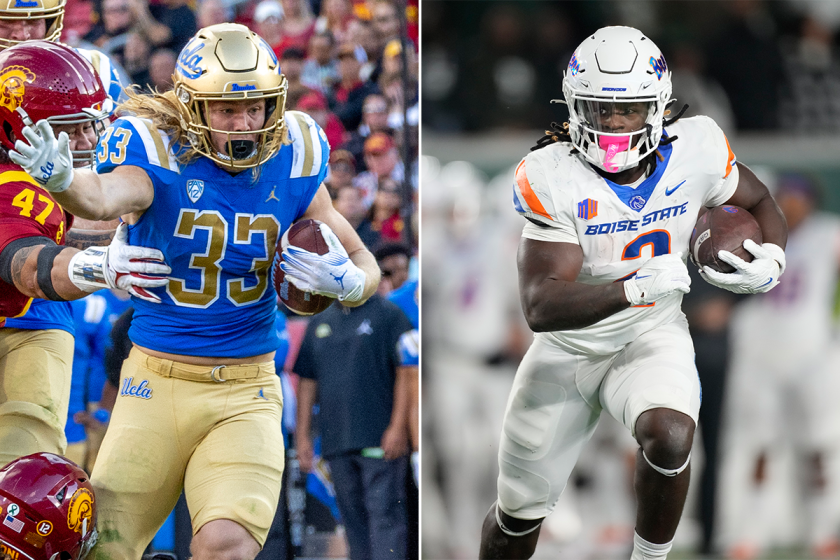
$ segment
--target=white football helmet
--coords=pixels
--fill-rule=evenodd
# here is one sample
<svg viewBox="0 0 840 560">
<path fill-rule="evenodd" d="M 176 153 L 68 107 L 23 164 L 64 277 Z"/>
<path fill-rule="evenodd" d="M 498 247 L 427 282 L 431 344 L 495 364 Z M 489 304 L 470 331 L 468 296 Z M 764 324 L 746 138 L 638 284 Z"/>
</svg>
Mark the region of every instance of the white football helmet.
<svg viewBox="0 0 840 560">
<path fill-rule="evenodd" d="M 671 73 L 659 48 L 639 30 L 629 27 L 603 27 L 589 37 L 576 49 L 564 74 L 563 92 L 569 111 L 569 133 L 573 144 L 590 163 L 606 171 L 613 173 L 634 167 L 646 156 L 656 149 L 662 136 L 664 114 L 672 93 Z M 625 115 L 635 112 L 641 125 L 633 131 L 615 128 L 614 114 Z"/>
</svg>

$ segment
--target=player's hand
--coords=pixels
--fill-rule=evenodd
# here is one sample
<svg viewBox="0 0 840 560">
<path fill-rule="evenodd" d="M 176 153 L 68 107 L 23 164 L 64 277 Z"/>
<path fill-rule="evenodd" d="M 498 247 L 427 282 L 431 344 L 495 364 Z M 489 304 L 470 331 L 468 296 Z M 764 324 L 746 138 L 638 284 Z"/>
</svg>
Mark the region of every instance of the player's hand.
<svg viewBox="0 0 840 560">
<path fill-rule="evenodd" d="M 688 293 L 690 289 L 690 277 L 686 266 L 682 259 L 682 253 L 657 256 L 649 260 L 637 271 L 635 276 L 624 282 L 625 296 L 632 305 L 648 305 L 675 292 Z"/>
<path fill-rule="evenodd" d="M 404 426 L 393 426 L 389 425 L 383 433 L 380 445 L 384 453 L 384 459 L 388 460 L 392 460 L 402 456 L 408 453 L 408 440 L 407 431 Z"/>
<path fill-rule="evenodd" d="M 162 252 L 156 249 L 128 245 L 128 233 L 126 224 L 120 224 L 110 245 L 107 250 L 105 276 L 108 287 L 122 289 L 144 300 L 160 304 L 160 298 L 145 288 L 166 286 L 168 282 L 168 276 L 171 272 L 171 268 L 165 264 Z"/>
<path fill-rule="evenodd" d="M 19 138 L 15 143 L 15 148 L 9 152 L 9 156 L 12 161 L 23 168 L 28 174 L 47 190 L 51 192 L 62 192 L 69 187 L 73 179 L 73 160 L 69 144 L 69 137 L 66 132 L 61 131 L 57 140 L 51 126 L 46 119 L 41 119 L 34 127 L 24 126 L 22 132 L 28 143 Z"/>
<path fill-rule="evenodd" d="M 311 472 L 313 467 L 313 462 L 314 454 L 312 441 L 304 437 L 297 437 L 295 444 L 299 466 L 301 472 Z"/>
<path fill-rule="evenodd" d="M 322 255 L 289 245 L 282 253 L 283 259 L 280 263 L 281 268 L 294 286 L 301 290 L 313 293 L 337 298 L 341 301 L 355 302 L 360 300 L 363 294 L 366 277 L 364 272 L 353 263 L 338 238 L 326 224 L 320 224 L 320 230 L 329 248 L 326 254 Z"/>
<path fill-rule="evenodd" d="M 746 239 L 743 244 L 744 248 L 755 257 L 753 261 L 747 262 L 728 251 L 719 251 L 719 258 L 734 267 L 735 271 L 731 273 L 723 273 L 706 266 L 701 269 L 701 274 L 708 283 L 735 293 L 744 294 L 765 293 L 777 285 L 785 267 L 785 259 L 784 250 L 772 243 L 766 243 L 759 245 L 750 239 Z"/>
</svg>

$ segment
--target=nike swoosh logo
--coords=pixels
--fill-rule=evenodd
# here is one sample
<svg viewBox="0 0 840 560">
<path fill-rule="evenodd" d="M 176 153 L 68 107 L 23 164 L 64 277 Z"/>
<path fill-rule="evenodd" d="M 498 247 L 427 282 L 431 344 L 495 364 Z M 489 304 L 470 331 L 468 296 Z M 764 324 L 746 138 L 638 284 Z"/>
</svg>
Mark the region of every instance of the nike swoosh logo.
<svg viewBox="0 0 840 560">
<path fill-rule="evenodd" d="M 767 285 L 768 285 L 773 282 L 773 278 L 770 278 L 769 280 L 760 286 L 758 287 L 763 287 Z"/>
<path fill-rule="evenodd" d="M 652 275 L 647 275 L 645 276 L 638 276 L 634 277 L 638 280 L 639 279 L 649 278 Z"/>
<path fill-rule="evenodd" d="M 680 183 L 672 188 L 668 189 L 666 187 L 666 193 L 665 191 L 666 196 L 669 196 L 683 185 L 686 181 L 687 180 L 685 180 Z"/>
</svg>

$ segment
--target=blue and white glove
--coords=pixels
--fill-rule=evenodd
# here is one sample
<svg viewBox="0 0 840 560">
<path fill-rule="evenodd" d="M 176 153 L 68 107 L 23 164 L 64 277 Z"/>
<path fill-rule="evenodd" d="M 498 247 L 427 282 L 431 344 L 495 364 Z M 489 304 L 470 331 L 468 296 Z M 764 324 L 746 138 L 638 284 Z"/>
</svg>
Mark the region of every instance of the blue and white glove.
<svg viewBox="0 0 840 560">
<path fill-rule="evenodd" d="M 12 161 L 23 168 L 27 173 L 48 191 L 53 192 L 61 192 L 67 189 L 72 182 L 74 174 L 73 167 L 73 159 L 69 144 L 69 137 L 66 132 L 61 131 L 57 140 L 51 126 L 47 120 L 41 119 L 34 127 L 24 126 L 22 132 L 29 144 L 20 139 L 15 142 L 15 149 L 9 152 L 9 156 Z"/>
<path fill-rule="evenodd" d="M 128 245 L 127 240 L 127 226 L 121 223 L 109 247 L 91 247 L 74 255 L 69 263 L 68 276 L 75 286 L 84 292 L 92 292 L 106 288 L 115 288 L 124 290 L 137 297 L 155 303 L 160 303 L 160 298 L 145 288 L 166 286 L 168 282 L 167 276 L 171 273 L 170 267 L 165 264 L 163 254 L 157 249 Z"/>
<path fill-rule="evenodd" d="M 779 283 L 779 278 L 785 269 L 785 257 L 784 250 L 777 245 L 770 243 L 757 244 L 752 239 L 746 239 L 743 244 L 744 248 L 755 257 L 751 262 L 747 262 L 728 251 L 719 251 L 719 258 L 734 267 L 735 271 L 731 273 L 723 273 L 706 266 L 701 269 L 701 274 L 708 283 L 737 294 L 751 294 L 767 292 Z"/>
<path fill-rule="evenodd" d="M 338 238 L 327 225 L 322 223 L 320 230 L 329 248 L 327 254 L 321 255 L 290 245 L 282 251 L 283 259 L 280 263 L 281 268 L 294 286 L 301 290 L 321 295 L 337 298 L 341 301 L 355 302 L 362 299 L 366 277 L 365 273 L 353 263 Z"/>
<path fill-rule="evenodd" d="M 649 260 L 638 270 L 634 276 L 624 282 L 625 296 L 632 306 L 650 304 L 675 292 L 688 293 L 690 289 L 690 277 L 681 253 L 657 256 Z"/>
</svg>

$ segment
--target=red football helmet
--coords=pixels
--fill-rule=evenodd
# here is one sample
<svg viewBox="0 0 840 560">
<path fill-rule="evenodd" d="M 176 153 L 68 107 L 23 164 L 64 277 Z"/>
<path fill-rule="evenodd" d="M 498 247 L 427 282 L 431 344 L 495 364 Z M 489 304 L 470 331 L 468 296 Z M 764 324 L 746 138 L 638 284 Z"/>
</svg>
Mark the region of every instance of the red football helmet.
<svg viewBox="0 0 840 560">
<path fill-rule="evenodd" d="M 92 149 L 73 151 L 74 162 L 92 165 L 98 139 L 104 129 L 112 107 L 112 103 L 97 73 L 88 61 L 70 48 L 60 44 L 43 41 L 31 41 L 16 45 L 0 52 L 0 143 L 8 149 L 14 148 L 15 139 L 23 140 L 22 129 L 25 124 L 30 126 L 45 118 L 53 125 L 68 125 L 91 122 L 96 134 Z"/>
<path fill-rule="evenodd" d="M 0 558 L 39 560 L 81 560 L 97 541 L 95 500 L 93 489 L 85 472 L 74 463 L 60 456 L 49 453 L 37 453 L 13 461 L 0 470 Z"/>
</svg>

